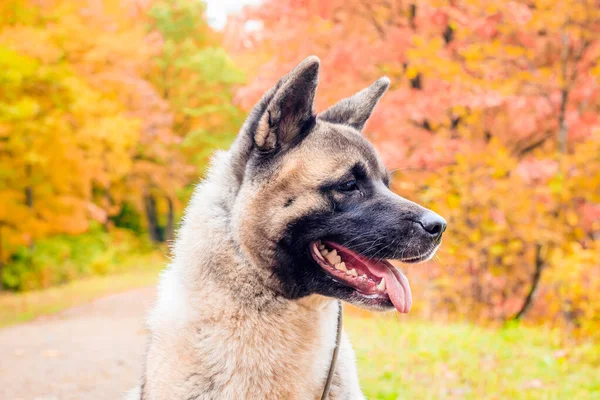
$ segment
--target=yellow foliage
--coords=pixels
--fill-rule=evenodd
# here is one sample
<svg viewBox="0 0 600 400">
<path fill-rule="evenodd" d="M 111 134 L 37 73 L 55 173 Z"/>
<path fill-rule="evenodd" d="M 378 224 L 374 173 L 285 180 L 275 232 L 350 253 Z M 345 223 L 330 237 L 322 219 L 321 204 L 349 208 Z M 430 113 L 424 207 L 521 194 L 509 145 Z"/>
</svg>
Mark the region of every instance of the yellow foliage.
<svg viewBox="0 0 600 400">
<path fill-rule="evenodd" d="M 145 212 L 149 225 L 151 218 L 162 220 L 162 214 L 167 214 L 164 230 L 171 230 L 155 240 L 164 240 L 171 235 L 182 191 L 197 175 L 211 149 L 229 141 L 240 124 L 241 113 L 232 103 L 232 87 L 243 79 L 219 44 L 220 38 L 208 25 L 204 16 L 205 4 L 197 2 L 156 0 L 142 3 L 125 0 L 106 0 L 91 2 L 72 0 L 31 1 L 7 0 L 0 4 L 0 284 L 2 280 L 2 267 L 21 246 L 34 247 L 36 241 L 59 233 L 78 234 L 88 230 L 91 221 L 100 221 L 107 230 L 126 204 L 138 205 L 133 214 Z M 156 203 L 153 210 L 143 210 L 144 200 L 150 198 Z"/>
</svg>

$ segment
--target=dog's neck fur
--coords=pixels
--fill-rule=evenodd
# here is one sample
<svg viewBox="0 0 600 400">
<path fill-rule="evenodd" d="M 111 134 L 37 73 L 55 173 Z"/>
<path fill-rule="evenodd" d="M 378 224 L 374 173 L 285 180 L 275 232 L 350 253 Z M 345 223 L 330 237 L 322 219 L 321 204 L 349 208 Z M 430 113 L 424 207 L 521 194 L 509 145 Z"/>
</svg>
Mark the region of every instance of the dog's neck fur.
<svg viewBox="0 0 600 400">
<path fill-rule="evenodd" d="M 221 294 L 229 294 L 231 303 L 236 303 L 238 309 L 248 308 L 263 311 L 290 305 L 277 292 L 277 283 L 269 266 L 257 265 L 257 260 L 251 259 L 242 249 L 236 235 L 236 227 L 232 224 L 236 218 L 235 202 L 239 189 L 239 183 L 236 178 L 232 163 L 234 152 L 230 151 L 216 154 L 207 177 L 196 189 L 187 211 L 174 248 L 174 257 L 173 268 L 178 268 L 189 296 L 196 293 L 200 296 L 205 296 L 206 286 L 217 285 Z M 330 303 L 330 299 L 322 298 L 322 302 Z M 272 250 L 265 248 L 265 253 Z M 228 186 L 222 182 L 228 182 Z"/>
<path fill-rule="evenodd" d="M 149 350 L 146 375 L 150 378 L 154 374 L 168 374 L 181 386 L 181 379 L 192 385 L 208 387 L 215 391 L 201 398 L 316 398 L 323 388 L 335 340 L 337 306 L 334 300 L 316 295 L 294 301 L 285 299 L 274 290 L 272 273 L 268 269 L 255 265 L 245 256 L 236 243 L 229 218 L 238 188 L 231 166 L 231 153 L 224 152 L 216 155 L 206 180 L 197 187 L 175 244 L 173 261 L 161 278 L 157 303 L 148 321 L 151 332 L 151 347 L 159 342 L 160 352 Z M 164 395 L 166 390 L 172 390 L 172 382 L 163 376 L 160 380 L 148 378 L 144 393 Z M 180 355 L 175 359 L 165 358 L 166 354 Z M 231 182 L 231 187 L 223 187 L 222 182 Z M 150 387 L 153 382 L 160 382 L 159 387 Z M 180 398 L 170 391 L 170 398 Z M 182 358 L 188 365 L 180 365 Z M 336 392 L 335 381 L 332 394 Z"/>
</svg>

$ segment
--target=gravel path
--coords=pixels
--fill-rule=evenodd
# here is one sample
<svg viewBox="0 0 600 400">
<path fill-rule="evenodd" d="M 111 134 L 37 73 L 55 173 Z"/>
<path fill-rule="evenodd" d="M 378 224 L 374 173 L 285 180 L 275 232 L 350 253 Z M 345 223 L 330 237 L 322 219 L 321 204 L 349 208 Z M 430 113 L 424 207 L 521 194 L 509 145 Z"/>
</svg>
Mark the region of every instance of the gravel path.
<svg viewBox="0 0 600 400">
<path fill-rule="evenodd" d="M 69 309 L 55 315 L 38 319 L 29 323 L 0 329 L 0 400 L 21 400 L 120 399 L 125 391 L 135 386 L 141 373 L 142 359 L 145 347 L 145 337 L 144 320 L 155 293 L 154 288 L 145 288 L 101 298 L 85 305 Z"/>
</svg>

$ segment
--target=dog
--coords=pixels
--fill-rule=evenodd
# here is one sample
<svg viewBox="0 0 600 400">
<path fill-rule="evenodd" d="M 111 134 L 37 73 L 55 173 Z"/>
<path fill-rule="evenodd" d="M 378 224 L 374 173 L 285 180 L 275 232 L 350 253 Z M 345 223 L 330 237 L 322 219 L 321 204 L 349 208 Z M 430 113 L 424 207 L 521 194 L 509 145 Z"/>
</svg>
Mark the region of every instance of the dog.
<svg viewBox="0 0 600 400">
<path fill-rule="evenodd" d="M 149 338 L 142 383 L 130 397 L 138 399 L 321 399 L 335 347 L 339 307 L 337 299 L 368 309 L 410 311 L 412 300 L 408 279 L 386 260 L 416 263 L 430 259 L 438 248 L 447 223 L 441 216 L 393 193 L 389 188 L 390 176 L 372 145 L 360 133 L 390 81 L 385 77 L 315 116 L 313 106 L 321 61 L 312 55 L 276 83 L 251 111 L 230 150 L 215 154 L 205 180 L 197 187 L 187 209 L 173 247 L 174 258 L 160 278 L 157 301 L 148 318 Z M 328 399 L 364 399 L 359 385 L 354 352 L 343 331 Z"/>
</svg>

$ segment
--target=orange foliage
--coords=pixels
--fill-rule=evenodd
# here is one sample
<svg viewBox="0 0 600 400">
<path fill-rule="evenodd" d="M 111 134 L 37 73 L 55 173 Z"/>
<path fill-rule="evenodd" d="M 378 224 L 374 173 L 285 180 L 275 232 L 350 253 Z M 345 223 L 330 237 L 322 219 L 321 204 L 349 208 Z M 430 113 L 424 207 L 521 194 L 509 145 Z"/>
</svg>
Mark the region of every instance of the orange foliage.
<svg viewBox="0 0 600 400">
<path fill-rule="evenodd" d="M 248 108 L 274 79 L 308 54 L 318 54 L 323 64 L 318 109 L 366 86 L 381 75 L 388 75 L 393 83 L 368 125 L 366 135 L 375 142 L 389 168 L 395 171 L 395 187 L 400 194 L 421 201 L 447 218 L 450 226 L 437 263 L 410 269 L 416 293 L 421 293 L 422 312 L 453 312 L 476 319 L 501 320 L 524 317 L 580 328 L 580 333 L 597 335 L 600 310 L 592 304 L 600 288 L 600 117 L 600 2 L 593 0 L 554 2 L 542 1 L 426 1 L 416 2 L 347 0 L 317 1 L 273 0 L 249 9 L 228 24 L 226 43 L 244 63 L 253 58 L 268 62 L 262 67 L 249 63 L 255 80 L 237 94 L 241 103 Z"/>
</svg>

